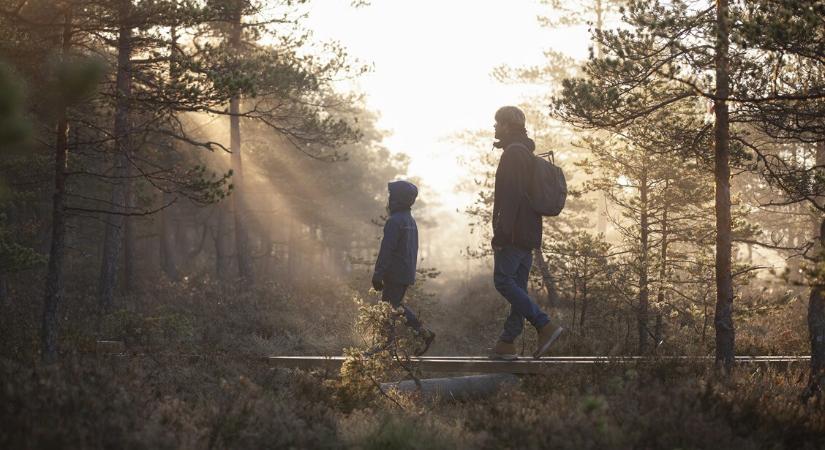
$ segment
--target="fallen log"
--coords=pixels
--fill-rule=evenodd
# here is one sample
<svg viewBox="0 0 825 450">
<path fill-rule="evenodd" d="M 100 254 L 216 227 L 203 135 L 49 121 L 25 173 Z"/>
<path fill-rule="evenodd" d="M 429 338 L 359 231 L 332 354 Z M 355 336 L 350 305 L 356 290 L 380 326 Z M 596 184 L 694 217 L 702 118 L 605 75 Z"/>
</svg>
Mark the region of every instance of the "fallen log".
<svg viewBox="0 0 825 450">
<path fill-rule="evenodd" d="M 416 394 L 427 400 L 467 400 L 492 395 L 502 388 L 508 386 L 512 386 L 518 383 L 519 378 L 512 374 L 499 373 L 495 374 L 476 375 L 457 377 L 422 379 L 418 380 L 418 384 L 415 380 L 406 380 L 398 382 L 384 383 L 380 385 L 383 391 L 393 391 L 406 394 Z"/>
</svg>

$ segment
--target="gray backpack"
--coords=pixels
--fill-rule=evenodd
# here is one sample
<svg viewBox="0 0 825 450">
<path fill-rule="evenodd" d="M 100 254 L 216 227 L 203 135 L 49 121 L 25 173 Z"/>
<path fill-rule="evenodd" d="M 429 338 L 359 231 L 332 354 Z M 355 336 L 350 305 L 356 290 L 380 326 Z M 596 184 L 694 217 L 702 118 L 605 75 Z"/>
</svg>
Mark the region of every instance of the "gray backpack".
<svg viewBox="0 0 825 450">
<path fill-rule="evenodd" d="M 564 208 L 567 194 L 566 180 L 562 169 L 545 157 L 553 157 L 553 151 L 537 155 L 530 154 L 534 161 L 533 172 L 528 182 L 526 194 L 533 210 L 541 216 L 558 216 Z M 529 152 L 525 146 L 519 143 L 511 144 L 520 147 Z"/>
</svg>

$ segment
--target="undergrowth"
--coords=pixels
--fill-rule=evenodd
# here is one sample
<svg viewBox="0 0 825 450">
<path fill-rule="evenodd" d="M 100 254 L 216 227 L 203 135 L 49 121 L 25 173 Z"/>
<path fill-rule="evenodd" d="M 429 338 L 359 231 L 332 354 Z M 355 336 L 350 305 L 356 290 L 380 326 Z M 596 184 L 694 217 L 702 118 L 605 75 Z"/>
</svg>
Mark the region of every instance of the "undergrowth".
<svg viewBox="0 0 825 450">
<path fill-rule="evenodd" d="M 0 448 L 132 448 L 136 449 L 267 448 L 358 448 L 362 449 L 497 448 L 825 448 L 825 405 L 820 398 L 803 404 L 798 398 L 805 381 L 804 367 L 781 371 L 760 367 L 740 368 L 730 377 L 719 377 L 710 368 L 671 361 L 636 365 L 565 366 L 543 376 L 526 376 L 516 385 L 488 398 L 462 402 L 432 401 L 379 389 L 379 383 L 424 376 L 405 366 L 417 343 L 394 309 L 369 294 L 337 286 L 299 293 L 275 284 L 246 291 L 223 289 L 207 280 L 154 287 L 105 317 L 80 314 L 93 309 L 92 300 L 78 295 L 68 300 L 75 308 L 63 318 L 61 363 L 46 368 L 37 364 L 36 316 L 18 303 L 0 321 L 0 424 Z M 270 354 L 339 354 L 343 346 L 349 358 L 341 372 L 271 369 L 260 356 Z M 124 355 L 102 355 L 80 350 L 103 338 L 125 341 Z M 446 328 L 447 319 L 434 310 L 430 324 L 449 342 L 457 342 L 462 330 Z M 473 334 L 464 331 L 466 348 L 481 346 L 490 333 Z M 744 339 L 756 346 L 760 323 L 756 321 Z"/>
</svg>

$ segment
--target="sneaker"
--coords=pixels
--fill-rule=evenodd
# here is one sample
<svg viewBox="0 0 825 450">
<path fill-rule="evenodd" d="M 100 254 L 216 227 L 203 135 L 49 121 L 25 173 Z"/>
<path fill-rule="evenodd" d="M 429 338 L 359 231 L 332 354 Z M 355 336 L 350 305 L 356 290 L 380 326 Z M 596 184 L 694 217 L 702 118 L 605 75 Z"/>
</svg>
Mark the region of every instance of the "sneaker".
<svg viewBox="0 0 825 450">
<path fill-rule="evenodd" d="M 416 334 L 423 339 L 423 346 L 415 350 L 415 356 L 421 356 L 426 353 L 429 349 L 435 338 L 435 333 L 428 329 L 422 327 L 420 331 Z"/>
<path fill-rule="evenodd" d="M 538 331 L 538 344 L 536 352 L 532 355 L 536 359 L 538 359 L 545 355 L 550 347 L 563 331 L 563 328 L 559 325 L 553 325 L 552 323 L 548 323 Z"/>
<path fill-rule="evenodd" d="M 498 360 L 512 361 L 518 359 L 518 355 L 516 349 L 515 343 L 509 343 L 501 341 L 498 341 L 493 348 L 488 348 L 488 358 Z"/>
</svg>

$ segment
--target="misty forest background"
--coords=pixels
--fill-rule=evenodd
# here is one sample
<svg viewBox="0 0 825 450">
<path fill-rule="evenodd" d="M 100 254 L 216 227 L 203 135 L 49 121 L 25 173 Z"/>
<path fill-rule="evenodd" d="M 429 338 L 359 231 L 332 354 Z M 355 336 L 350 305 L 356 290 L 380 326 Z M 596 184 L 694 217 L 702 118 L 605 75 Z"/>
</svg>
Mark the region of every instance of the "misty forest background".
<svg viewBox="0 0 825 450">
<path fill-rule="evenodd" d="M 822 448 L 825 430 L 821 385 L 825 363 L 825 301 L 822 246 L 825 212 L 825 4 L 821 1 L 544 1 L 546 16 L 524 18 L 551 28 L 588 24 L 592 38 L 590 58 L 582 62 L 548 49 L 543 66 L 500 66 L 491 76 L 542 95 L 521 99 L 538 149 L 553 150 L 572 191 L 561 217 L 546 220 L 543 247 L 535 254 L 530 293 L 568 330 L 553 355 L 713 355 L 713 367 L 664 361 L 557 370 L 481 401 L 432 403 L 377 390 L 374 382 L 412 376 L 391 361 L 354 362 L 341 374 L 270 370 L 260 357 L 272 355 L 356 355 L 380 334 L 379 319 L 389 313 L 368 288 L 385 212 L 387 181 L 406 177 L 409 158 L 386 149 L 376 113 L 367 109 L 360 94 L 340 90 L 340 81 L 364 75 L 371 62 L 354 60 L 339 43 L 317 41 L 304 24 L 306 10 L 322 2 L 230 0 L 0 0 L 0 424 L 1 447 L 248 448 L 252 447 L 467 448 L 655 448 L 659 447 Z M 435 213 L 425 185 L 414 209 L 422 237 L 420 278 L 407 300 L 438 335 L 432 355 L 481 355 L 495 340 L 509 305 L 492 288 L 489 223 L 497 152 L 490 151 L 493 130 L 456 130 L 453 138 L 464 150 L 458 157 L 474 176 L 457 184 L 477 200 L 463 212 L 472 224 L 461 236 L 438 236 L 448 219 Z M 733 367 L 733 355 L 812 355 L 811 364 L 782 370 Z M 446 278 L 434 261 L 465 268 L 461 277 Z M 99 341 L 122 342 L 120 357 L 106 356 Z M 536 335 L 529 329 L 517 344 L 529 355 Z M 472 243 L 445 256 L 444 239 Z"/>
</svg>

